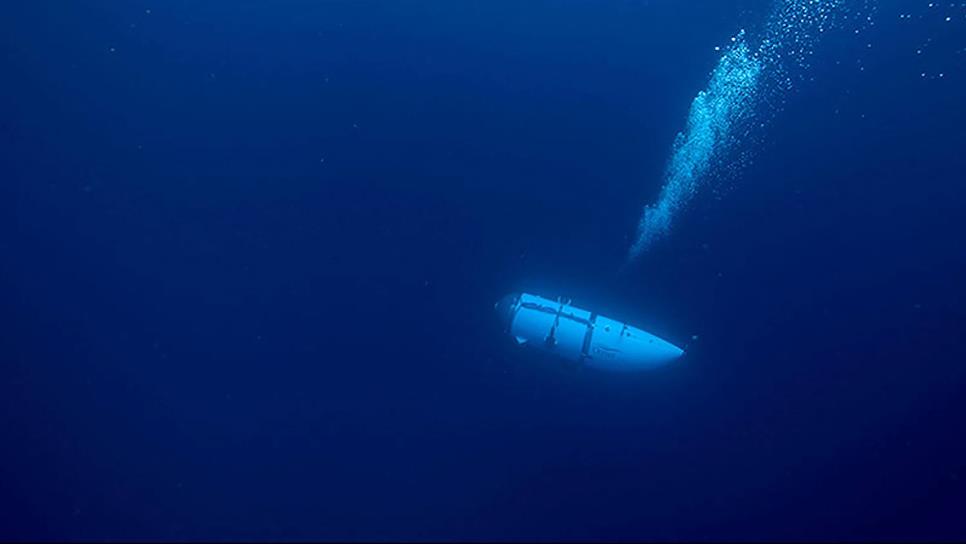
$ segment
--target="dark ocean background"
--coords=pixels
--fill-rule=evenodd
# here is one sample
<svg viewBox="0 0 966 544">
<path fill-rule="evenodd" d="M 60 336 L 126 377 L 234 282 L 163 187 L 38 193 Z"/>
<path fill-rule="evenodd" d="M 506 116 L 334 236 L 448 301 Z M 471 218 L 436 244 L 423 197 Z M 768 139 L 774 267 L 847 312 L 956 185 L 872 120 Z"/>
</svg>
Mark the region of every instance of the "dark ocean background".
<svg viewBox="0 0 966 544">
<path fill-rule="evenodd" d="M 526 539 L 530 540 L 966 538 L 966 144 L 966 6 L 918 1 L 862 3 L 818 44 L 804 78 L 760 135 L 752 162 L 716 191 L 703 190 L 660 245 L 619 275 L 642 206 L 658 195 L 672 143 L 728 39 L 744 27 L 752 40 L 767 18 L 772 0 L 701 1 L 321 0 L 3 2 L 0 22 L 0 539 Z M 574 369 L 511 346 L 492 314 L 496 299 L 518 290 L 573 298 L 576 305 L 637 324 L 690 349 L 678 365 L 625 376 Z"/>
</svg>

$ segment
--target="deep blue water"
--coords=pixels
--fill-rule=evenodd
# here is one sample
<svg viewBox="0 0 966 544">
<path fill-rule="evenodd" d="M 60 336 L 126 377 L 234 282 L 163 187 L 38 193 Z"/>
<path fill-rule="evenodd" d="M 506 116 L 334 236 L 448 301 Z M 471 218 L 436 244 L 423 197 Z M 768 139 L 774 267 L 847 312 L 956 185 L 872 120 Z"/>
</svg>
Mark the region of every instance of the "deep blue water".
<svg viewBox="0 0 966 544">
<path fill-rule="evenodd" d="M 743 168 L 700 191 L 663 241 L 620 274 L 643 205 L 657 197 L 673 142 L 729 39 L 740 29 L 759 36 L 775 0 L 468 1 L 416 0 L 6 2 L 0 9 L 0 437 L 0 539 L 761 539 L 966 538 L 966 337 L 966 6 L 956 3 L 844 0 L 849 14 L 827 31 L 765 127 L 733 153 L 752 152 Z M 690 348 L 678 365 L 624 376 L 569 368 L 510 346 L 491 313 L 498 297 L 519 290 L 572 297 L 575 303 L 640 325 Z"/>
</svg>

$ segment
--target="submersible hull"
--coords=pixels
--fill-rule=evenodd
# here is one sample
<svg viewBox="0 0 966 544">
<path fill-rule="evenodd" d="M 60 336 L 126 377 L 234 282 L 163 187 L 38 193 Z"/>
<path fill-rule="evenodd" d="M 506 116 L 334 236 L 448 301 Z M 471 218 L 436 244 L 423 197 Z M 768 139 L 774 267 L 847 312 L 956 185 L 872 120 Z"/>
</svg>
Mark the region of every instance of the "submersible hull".
<svg viewBox="0 0 966 544">
<path fill-rule="evenodd" d="M 561 299 L 554 301 L 531 294 L 524 293 L 508 295 L 496 303 L 495 307 L 505 327 L 505 331 L 519 344 L 558 356 L 566 360 L 601 369 L 627 371 L 649 369 L 663 366 L 681 357 L 685 353 L 682 349 L 667 341 L 652 334 L 619 321 L 576 307 Z"/>
</svg>

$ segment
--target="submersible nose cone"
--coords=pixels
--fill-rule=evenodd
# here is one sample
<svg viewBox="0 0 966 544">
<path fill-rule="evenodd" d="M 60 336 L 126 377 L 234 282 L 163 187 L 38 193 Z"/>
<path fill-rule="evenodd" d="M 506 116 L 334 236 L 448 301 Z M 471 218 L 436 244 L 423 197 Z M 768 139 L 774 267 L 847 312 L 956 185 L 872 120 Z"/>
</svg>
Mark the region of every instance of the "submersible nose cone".
<svg viewBox="0 0 966 544">
<path fill-rule="evenodd" d="M 655 336 L 652 343 L 649 345 L 652 357 L 662 360 L 667 363 L 669 363 L 681 357 L 685 354 L 684 350 L 669 342 Z"/>
</svg>

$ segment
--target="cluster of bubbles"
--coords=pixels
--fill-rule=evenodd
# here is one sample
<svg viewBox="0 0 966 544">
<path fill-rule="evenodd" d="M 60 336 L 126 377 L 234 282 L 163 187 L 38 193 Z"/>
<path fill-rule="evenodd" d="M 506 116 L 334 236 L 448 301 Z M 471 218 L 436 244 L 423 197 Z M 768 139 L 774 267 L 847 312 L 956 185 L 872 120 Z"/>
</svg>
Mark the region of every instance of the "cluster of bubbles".
<svg viewBox="0 0 966 544">
<path fill-rule="evenodd" d="M 753 109 L 763 67 L 761 60 L 752 55 L 741 32 L 722 57 L 712 75 L 707 89 L 699 92 L 691 105 L 686 128 L 677 135 L 665 176 L 665 183 L 656 203 L 645 208 L 639 225 L 637 238 L 630 250 L 630 258 L 635 258 L 668 233 L 673 219 L 682 207 L 690 201 L 699 187 L 699 181 L 706 177 L 711 166 L 731 139 L 736 126 L 744 123 Z"/>
<path fill-rule="evenodd" d="M 707 181 L 723 174 L 733 174 L 747 161 L 751 146 L 741 145 L 756 136 L 781 107 L 783 96 L 807 73 L 816 42 L 846 16 L 842 0 L 777 0 L 756 48 L 750 45 L 744 31 L 732 38 L 711 74 L 707 88 L 698 93 L 691 106 L 685 129 L 677 135 L 664 175 L 664 183 L 656 202 L 645 207 L 637 229 L 637 235 L 628 253 L 628 262 L 634 261 L 669 233 L 675 219 Z"/>
</svg>

